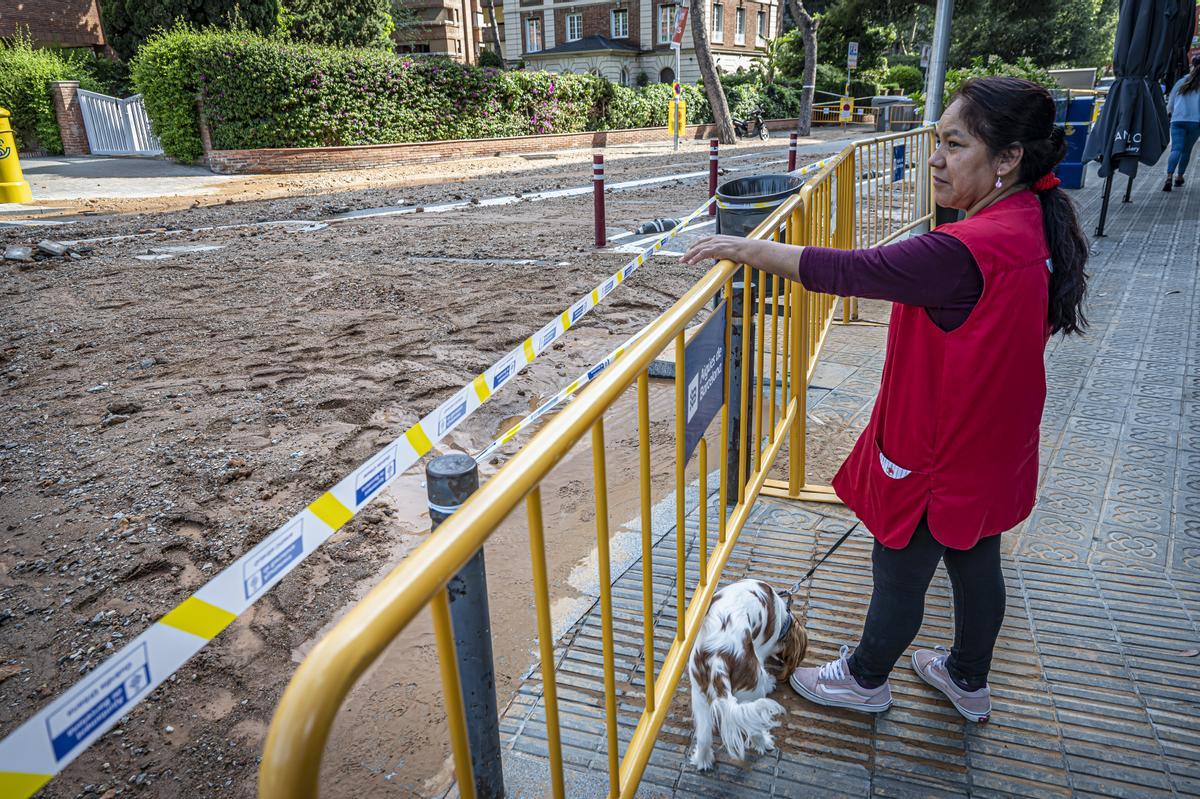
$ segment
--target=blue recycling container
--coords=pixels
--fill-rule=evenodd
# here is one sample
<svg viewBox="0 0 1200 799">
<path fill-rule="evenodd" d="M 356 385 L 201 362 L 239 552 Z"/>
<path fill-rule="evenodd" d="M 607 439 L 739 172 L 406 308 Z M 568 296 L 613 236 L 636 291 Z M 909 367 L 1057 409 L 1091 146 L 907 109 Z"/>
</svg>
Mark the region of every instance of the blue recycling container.
<svg viewBox="0 0 1200 799">
<path fill-rule="evenodd" d="M 1096 99 L 1095 95 L 1073 96 L 1068 92 L 1065 97 L 1056 98 L 1056 124 L 1064 126 L 1066 137 L 1067 152 L 1063 160 L 1054 170 L 1065 189 L 1080 189 L 1084 187 L 1086 168 L 1082 158 L 1091 124 Z"/>
</svg>

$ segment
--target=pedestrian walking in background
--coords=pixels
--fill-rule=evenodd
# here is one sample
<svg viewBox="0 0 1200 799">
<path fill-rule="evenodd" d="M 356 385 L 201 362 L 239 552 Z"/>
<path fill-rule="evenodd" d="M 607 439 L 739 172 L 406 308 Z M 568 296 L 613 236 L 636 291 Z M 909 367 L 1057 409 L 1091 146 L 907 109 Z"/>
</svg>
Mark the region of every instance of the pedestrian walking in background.
<svg viewBox="0 0 1200 799">
<path fill-rule="evenodd" d="M 796 669 L 789 682 L 799 694 L 819 704 L 879 713 L 892 705 L 888 676 L 922 626 L 925 594 L 940 560 L 945 562 L 954 594 L 955 634 L 952 648 L 914 651 L 911 664 L 921 678 L 945 694 L 964 717 L 981 722 L 992 712 L 988 673 L 1007 604 L 998 536 L 1028 517 L 1036 501 L 1041 417 L 1047 392 L 1043 354 L 1052 333 L 1079 333 L 1086 323 L 1082 310 L 1088 249 L 1073 206 L 1052 171 L 1066 153 L 1063 129 L 1055 126 L 1055 103 L 1047 91 L 1032 82 L 993 76 L 965 83 L 938 122 L 936 150 L 930 159 L 936 204 L 966 211 L 966 219 L 884 247 L 845 251 L 718 236 L 696 243 L 682 259 L 689 264 L 718 257 L 800 281 L 812 292 L 894 301 L 881 384 L 870 421 L 832 483 L 835 490 L 873 535 L 873 592 L 862 636 L 852 656 L 844 645 L 839 658 L 821 667 Z"/>
<path fill-rule="evenodd" d="M 1171 147 L 1167 164 L 1167 176 L 1162 191 L 1172 191 L 1172 181 L 1175 188 L 1183 186 L 1185 173 L 1195 144 L 1200 137 L 1200 54 L 1192 58 L 1190 73 L 1176 82 L 1169 95 L 1167 107 L 1171 122 L 1170 127 Z"/>
</svg>

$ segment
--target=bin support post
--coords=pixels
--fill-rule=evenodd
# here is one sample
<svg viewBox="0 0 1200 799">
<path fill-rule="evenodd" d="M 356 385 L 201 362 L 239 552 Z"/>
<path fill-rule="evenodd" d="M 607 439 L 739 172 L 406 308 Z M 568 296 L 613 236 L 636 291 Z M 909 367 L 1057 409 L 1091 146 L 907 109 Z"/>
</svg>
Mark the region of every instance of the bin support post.
<svg viewBox="0 0 1200 799">
<path fill-rule="evenodd" d="M 449 582 L 450 610 L 477 797 L 481 799 L 503 799 L 505 792 L 502 765 L 484 554 L 482 547 Z M 478 468 L 473 458 L 463 454 L 451 454 L 435 458 L 426 467 L 427 488 L 432 531 L 436 528 L 479 487 Z"/>
<path fill-rule="evenodd" d="M 728 505 L 735 505 L 739 500 L 739 457 L 745 465 L 743 473 L 748 475 L 750 470 L 750 454 L 755 448 L 753 437 L 754 394 L 750 392 L 751 401 L 747 402 L 746 413 L 747 447 L 745 453 L 740 450 L 742 371 L 743 336 L 750 342 L 748 351 L 747 380 L 749 387 L 755 387 L 758 377 L 754 371 L 755 315 L 753 309 L 757 299 L 756 290 L 765 290 L 765 287 L 753 285 L 749 267 L 744 265 L 738 279 L 733 282 L 731 295 L 728 299 L 732 318 L 729 352 L 728 394 L 729 412 L 727 439 L 726 494 Z M 752 305 L 748 318 L 744 318 L 743 302 L 747 299 L 742 286 L 750 282 L 749 301 Z"/>
<path fill-rule="evenodd" d="M 604 165 L 603 154 L 593 154 L 594 216 L 595 247 L 599 248 L 604 247 L 606 243 L 605 205 L 604 188 Z"/>
</svg>

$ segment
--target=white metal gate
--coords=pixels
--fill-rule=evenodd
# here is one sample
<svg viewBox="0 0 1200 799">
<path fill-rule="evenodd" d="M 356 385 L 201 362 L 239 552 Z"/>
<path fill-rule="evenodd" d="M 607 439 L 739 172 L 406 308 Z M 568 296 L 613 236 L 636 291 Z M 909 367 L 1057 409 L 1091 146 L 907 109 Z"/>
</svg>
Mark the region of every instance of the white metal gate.
<svg viewBox="0 0 1200 799">
<path fill-rule="evenodd" d="M 150 124 L 141 94 L 121 99 L 80 89 L 77 91 L 90 150 L 96 155 L 161 155 L 163 151 L 160 143 L 151 131 Z"/>
</svg>

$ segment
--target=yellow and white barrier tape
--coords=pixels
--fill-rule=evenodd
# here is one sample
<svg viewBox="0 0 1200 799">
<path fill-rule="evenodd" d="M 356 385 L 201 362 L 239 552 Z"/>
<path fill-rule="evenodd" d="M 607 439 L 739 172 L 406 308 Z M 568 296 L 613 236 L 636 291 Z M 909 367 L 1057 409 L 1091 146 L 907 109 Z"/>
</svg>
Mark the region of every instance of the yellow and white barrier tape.
<svg viewBox="0 0 1200 799">
<path fill-rule="evenodd" d="M 612 351 L 569 384 L 543 403 L 535 410 L 511 427 L 473 458 L 480 465 L 497 449 L 512 440 L 522 430 L 528 427 L 554 409 L 597 377 L 629 348 L 644 332 L 644 328 Z"/>
<path fill-rule="evenodd" d="M 669 239 L 679 234 L 693 219 L 706 212 L 712 197 L 652 245 L 572 305 L 349 474 L 107 660 L 0 741 L 0 799 L 28 799 L 57 774 L 345 524 L 402 473 L 414 465 L 440 441 L 643 265 Z"/>
<path fill-rule="evenodd" d="M 775 200 L 746 203 L 733 203 L 717 200 L 717 208 L 724 210 L 743 210 L 766 209 L 777 207 L 790 198 L 791 194 Z M 824 159 L 791 171 L 786 174 L 799 177 L 819 170 L 827 164 L 830 159 Z"/>
</svg>

